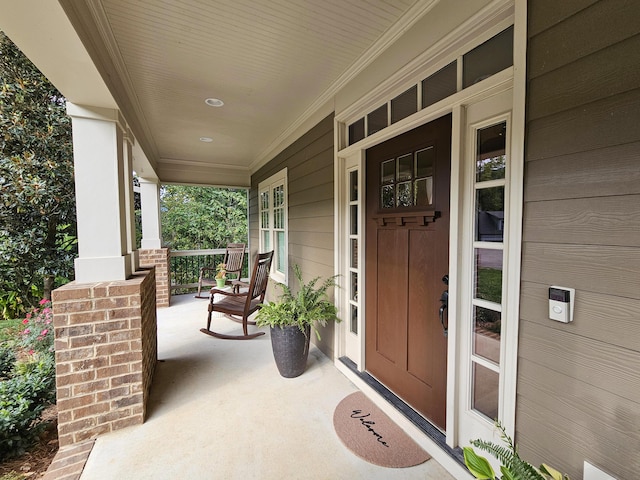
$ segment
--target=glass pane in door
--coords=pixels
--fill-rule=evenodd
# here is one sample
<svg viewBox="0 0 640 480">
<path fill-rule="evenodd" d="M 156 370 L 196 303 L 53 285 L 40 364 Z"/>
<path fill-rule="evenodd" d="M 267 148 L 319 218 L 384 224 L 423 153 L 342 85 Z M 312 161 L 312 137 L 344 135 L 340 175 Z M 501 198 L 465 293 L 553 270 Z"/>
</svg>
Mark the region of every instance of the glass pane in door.
<svg viewBox="0 0 640 480">
<path fill-rule="evenodd" d="M 502 298 L 503 250 L 485 249 L 476 248 L 475 253 L 474 298 L 481 299 L 501 304 Z"/>
<path fill-rule="evenodd" d="M 499 374 L 477 363 L 472 362 L 473 366 L 472 404 L 472 408 L 484 415 L 493 421 L 498 417 L 499 380 Z"/>
<path fill-rule="evenodd" d="M 473 353 L 492 361 L 497 365 L 500 363 L 501 316 L 500 312 L 476 306 L 474 310 L 473 350 Z"/>
</svg>

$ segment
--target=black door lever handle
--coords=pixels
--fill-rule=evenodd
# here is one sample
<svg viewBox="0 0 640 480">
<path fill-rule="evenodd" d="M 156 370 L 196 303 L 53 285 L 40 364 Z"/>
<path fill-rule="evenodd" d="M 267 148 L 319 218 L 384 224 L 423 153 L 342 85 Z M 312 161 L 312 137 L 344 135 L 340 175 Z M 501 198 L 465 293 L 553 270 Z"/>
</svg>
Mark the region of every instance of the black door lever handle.
<svg viewBox="0 0 640 480">
<path fill-rule="evenodd" d="M 448 307 L 448 290 L 445 290 L 442 294 L 440 300 L 442 304 L 439 309 L 439 316 L 441 324 L 443 328 L 445 338 L 448 334 L 448 320 L 449 319 L 445 320 L 445 311 Z"/>
</svg>

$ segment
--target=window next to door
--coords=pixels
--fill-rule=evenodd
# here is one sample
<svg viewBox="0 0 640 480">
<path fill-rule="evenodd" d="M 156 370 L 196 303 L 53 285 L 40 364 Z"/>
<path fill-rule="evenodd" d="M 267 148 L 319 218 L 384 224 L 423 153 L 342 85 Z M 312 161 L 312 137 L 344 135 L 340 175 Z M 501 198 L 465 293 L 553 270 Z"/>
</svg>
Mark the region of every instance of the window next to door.
<svg viewBox="0 0 640 480">
<path fill-rule="evenodd" d="M 260 216 L 260 252 L 274 251 L 274 258 L 271 275 L 274 280 L 283 283 L 287 282 L 288 234 L 288 212 L 287 189 L 287 169 L 285 168 L 260 183 L 258 188 Z"/>
</svg>

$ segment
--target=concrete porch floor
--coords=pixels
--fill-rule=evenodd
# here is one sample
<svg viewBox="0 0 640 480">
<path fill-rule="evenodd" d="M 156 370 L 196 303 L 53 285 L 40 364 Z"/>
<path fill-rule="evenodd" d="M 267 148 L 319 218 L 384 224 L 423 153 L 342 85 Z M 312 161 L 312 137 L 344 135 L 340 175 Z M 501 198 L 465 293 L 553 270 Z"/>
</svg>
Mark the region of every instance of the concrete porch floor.
<svg viewBox="0 0 640 480">
<path fill-rule="evenodd" d="M 146 423 L 98 437 L 81 476 L 82 480 L 131 478 L 144 479 L 444 479 L 453 479 L 434 459 L 412 468 L 395 469 L 376 466 L 358 458 L 345 447 L 335 433 L 332 421 L 335 406 L 356 388 L 318 349 L 312 347 L 305 373 L 296 379 L 285 379 L 279 375 L 272 356 L 269 334 L 249 341 L 218 340 L 198 332 L 206 323 L 207 302 L 188 295 L 172 296 L 172 307 L 158 310 L 159 363 L 155 374 Z M 226 319 L 213 320 L 212 328 L 220 332 L 238 333 L 242 326 Z"/>
</svg>

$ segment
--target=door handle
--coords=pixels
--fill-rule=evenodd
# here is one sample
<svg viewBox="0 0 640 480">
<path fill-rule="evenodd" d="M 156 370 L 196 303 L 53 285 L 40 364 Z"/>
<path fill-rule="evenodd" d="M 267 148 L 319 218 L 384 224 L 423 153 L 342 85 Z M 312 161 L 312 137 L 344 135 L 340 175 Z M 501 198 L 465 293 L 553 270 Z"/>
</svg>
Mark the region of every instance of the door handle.
<svg viewBox="0 0 640 480">
<path fill-rule="evenodd" d="M 448 290 L 445 290 L 442 294 L 440 298 L 441 305 L 439 309 L 439 316 L 441 324 L 443 328 L 445 338 L 448 334 L 448 320 L 449 319 L 445 320 L 445 312 L 448 308 Z"/>
</svg>

